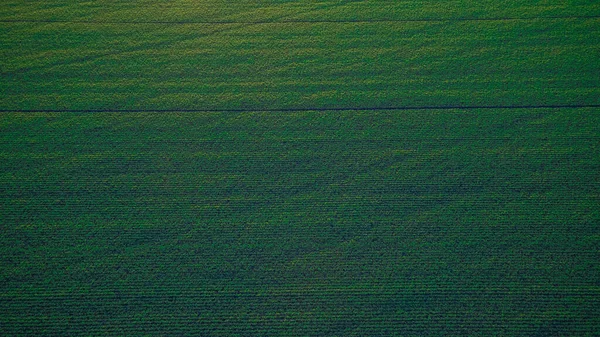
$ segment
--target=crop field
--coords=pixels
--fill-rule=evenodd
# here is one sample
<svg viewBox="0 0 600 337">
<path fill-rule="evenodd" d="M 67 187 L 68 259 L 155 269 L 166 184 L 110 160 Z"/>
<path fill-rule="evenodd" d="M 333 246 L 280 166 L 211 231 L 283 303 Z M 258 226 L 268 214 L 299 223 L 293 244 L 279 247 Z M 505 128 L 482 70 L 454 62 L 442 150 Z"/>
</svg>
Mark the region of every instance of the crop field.
<svg viewBox="0 0 600 337">
<path fill-rule="evenodd" d="M 0 4 L 0 336 L 600 336 L 600 3 L 593 1 L 390 0 L 342 1 L 99 0 L 88 2 L 3 0 Z"/>
</svg>

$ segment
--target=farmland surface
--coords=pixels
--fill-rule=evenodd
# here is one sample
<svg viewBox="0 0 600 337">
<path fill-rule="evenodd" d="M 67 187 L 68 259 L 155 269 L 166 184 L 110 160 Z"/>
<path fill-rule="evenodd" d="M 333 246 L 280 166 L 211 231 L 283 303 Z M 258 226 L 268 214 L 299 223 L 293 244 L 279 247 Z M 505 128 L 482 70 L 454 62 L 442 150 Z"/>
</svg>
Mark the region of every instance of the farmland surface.
<svg viewBox="0 0 600 337">
<path fill-rule="evenodd" d="M 169 336 L 600 336 L 600 5 L 592 1 L 328 1 L 100 0 L 91 2 L 3 0 L 0 9 L 0 336 Z"/>
</svg>

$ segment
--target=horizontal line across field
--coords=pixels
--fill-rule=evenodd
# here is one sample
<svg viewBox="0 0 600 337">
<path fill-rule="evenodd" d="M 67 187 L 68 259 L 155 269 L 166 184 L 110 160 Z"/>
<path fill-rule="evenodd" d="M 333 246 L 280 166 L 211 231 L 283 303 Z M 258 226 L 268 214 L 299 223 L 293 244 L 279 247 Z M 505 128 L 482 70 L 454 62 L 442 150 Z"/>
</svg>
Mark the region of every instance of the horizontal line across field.
<svg viewBox="0 0 600 337">
<path fill-rule="evenodd" d="M 489 109 L 509 110 L 522 109 L 570 109 L 593 108 L 600 108 L 600 104 L 563 104 L 559 105 L 519 105 L 461 106 L 457 105 L 439 106 L 406 106 L 384 107 L 321 107 L 299 108 L 265 108 L 235 109 L 204 108 L 192 109 L 107 109 L 100 108 L 98 109 L 0 109 L 0 113 L 34 113 L 38 112 L 45 113 L 58 113 L 62 112 L 69 113 L 97 113 L 112 112 L 131 113 L 154 112 L 188 112 L 192 113 L 201 112 L 229 112 L 233 113 L 256 112 L 299 112 L 322 111 L 382 111 L 405 110 L 466 110 Z"/>
<path fill-rule="evenodd" d="M 103 21 L 81 20 L 50 20 L 6 19 L 0 20 L 0 23 L 57 23 L 80 24 L 169 24 L 178 25 L 187 24 L 191 25 L 198 24 L 204 24 L 208 25 L 217 24 L 308 24 L 331 23 L 383 23 L 406 22 L 449 22 L 472 21 L 517 21 L 540 20 L 563 20 L 578 19 L 582 20 L 593 19 L 599 19 L 600 16 L 595 15 L 591 16 L 559 16 L 537 17 L 487 17 L 477 18 L 473 17 L 455 18 L 424 18 L 402 19 L 375 19 L 371 20 L 363 19 L 351 20 L 353 19 L 341 20 L 290 20 L 270 21 L 266 20 L 252 21 L 231 21 L 227 20 L 219 21 Z"/>
</svg>

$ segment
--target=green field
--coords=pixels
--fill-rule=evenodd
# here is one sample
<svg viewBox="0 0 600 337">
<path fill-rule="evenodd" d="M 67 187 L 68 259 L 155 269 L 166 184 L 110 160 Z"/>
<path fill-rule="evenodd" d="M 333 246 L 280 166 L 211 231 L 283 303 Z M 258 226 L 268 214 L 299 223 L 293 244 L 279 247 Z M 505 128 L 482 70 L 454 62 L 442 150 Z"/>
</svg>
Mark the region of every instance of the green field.
<svg viewBox="0 0 600 337">
<path fill-rule="evenodd" d="M 600 5 L 591 1 L 259 1 L 175 0 L 138 1 L 102 0 L 92 2 L 4 0 L 0 6 L 0 336 L 599 336 L 600 332 Z"/>
</svg>

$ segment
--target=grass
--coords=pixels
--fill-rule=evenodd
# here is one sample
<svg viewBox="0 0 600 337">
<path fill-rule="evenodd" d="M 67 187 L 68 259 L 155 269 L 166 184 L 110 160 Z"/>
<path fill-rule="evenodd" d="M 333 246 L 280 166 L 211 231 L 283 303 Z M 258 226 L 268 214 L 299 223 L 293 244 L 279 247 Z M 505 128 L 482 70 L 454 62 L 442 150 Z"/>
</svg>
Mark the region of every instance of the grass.
<svg viewBox="0 0 600 337">
<path fill-rule="evenodd" d="M 0 230 L 0 331 L 4 335 L 394 336 L 459 335 L 593 336 L 600 331 L 599 207 L 600 136 L 598 5 L 585 2 L 386 2 L 241 1 L 233 5 L 217 1 L 135 2 L 101 1 L 92 3 L 13 1 L 0 5 Z"/>
</svg>

